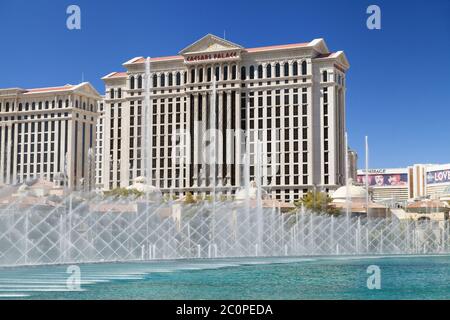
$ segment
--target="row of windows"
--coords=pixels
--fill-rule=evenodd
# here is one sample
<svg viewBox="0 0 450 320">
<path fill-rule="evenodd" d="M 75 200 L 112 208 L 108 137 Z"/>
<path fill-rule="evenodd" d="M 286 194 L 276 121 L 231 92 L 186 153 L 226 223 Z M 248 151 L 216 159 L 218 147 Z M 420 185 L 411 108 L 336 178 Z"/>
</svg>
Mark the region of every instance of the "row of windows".
<svg viewBox="0 0 450 320">
<path fill-rule="evenodd" d="M 32 103 L 27 102 L 18 104 L 18 111 L 34 111 L 54 109 L 56 108 L 55 100 L 50 101 L 52 102 L 47 101 L 43 102 L 42 101 L 38 102 L 30 102 Z M 80 103 L 78 100 L 75 100 L 75 108 L 79 108 L 83 110 L 94 112 L 96 111 L 93 104 L 89 104 L 89 105 L 85 102 Z M 15 105 L 13 102 L 10 106 L 10 102 L 6 102 L 3 111 L 2 107 L 2 103 L 0 103 L 0 112 L 11 112 L 15 111 Z M 64 101 L 60 99 L 57 103 L 57 109 L 65 108 L 69 108 L 69 100 L 67 99 Z"/>
<path fill-rule="evenodd" d="M 156 73 L 152 77 L 152 87 L 181 86 L 182 75 L 181 72 L 176 72 L 175 74 L 171 73 L 165 74 L 163 73 L 159 75 L 159 84 L 158 81 L 158 76 Z M 265 78 L 279 77 L 283 76 L 286 77 L 290 76 L 289 63 L 285 62 L 284 64 L 277 63 L 273 66 L 272 64 L 266 64 L 265 69 L 266 71 Z M 189 75 L 189 83 L 201 82 L 212 82 L 212 67 L 193 69 L 191 69 Z M 226 81 L 230 79 L 235 81 L 237 78 L 237 66 L 235 65 L 231 66 L 225 65 L 221 67 L 219 66 L 214 67 L 214 74 L 216 79 Z M 262 79 L 264 67 L 260 64 L 256 67 L 252 65 L 248 68 L 248 75 L 249 79 Z M 292 76 L 303 75 L 307 75 L 307 62 L 303 61 L 300 66 L 296 60 L 292 65 Z M 131 90 L 143 88 L 143 80 L 142 75 L 130 77 L 129 86 Z M 243 66 L 241 68 L 241 80 L 247 80 L 247 67 Z M 115 98 L 115 90 L 111 87 L 110 92 L 111 99 Z M 122 95 L 120 87 L 117 90 L 117 98 L 121 98 Z M 184 73 L 183 78 L 183 83 L 187 83 L 187 77 L 188 73 Z"/>
</svg>

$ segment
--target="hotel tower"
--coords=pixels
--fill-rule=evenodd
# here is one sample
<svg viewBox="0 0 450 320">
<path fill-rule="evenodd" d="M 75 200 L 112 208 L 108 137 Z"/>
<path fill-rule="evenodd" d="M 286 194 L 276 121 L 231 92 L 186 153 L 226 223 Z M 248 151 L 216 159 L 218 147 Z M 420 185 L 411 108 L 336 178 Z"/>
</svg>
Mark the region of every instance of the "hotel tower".
<svg viewBox="0 0 450 320">
<path fill-rule="evenodd" d="M 125 72 L 112 72 L 103 78 L 106 86 L 102 132 L 104 152 L 100 170 L 103 189 L 130 186 L 135 178 L 145 175 L 144 168 L 149 167 L 150 183 L 164 192 L 178 194 L 189 192 L 199 195 L 209 194 L 214 183 L 218 194 L 231 195 L 247 181 L 261 180 L 262 188 L 275 198 L 285 201 L 296 200 L 309 190 L 333 190 L 345 183 L 345 75 L 350 65 L 342 51 L 330 52 L 323 39 L 316 39 L 311 42 L 248 48 L 209 34 L 180 51 L 178 55 L 153 58 L 149 59 L 150 70 L 149 81 L 150 93 L 148 113 L 145 117 L 146 57 L 136 57 L 124 63 Z M 211 150 L 215 150 L 215 161 L 208 161 Z M 150 130 L 150 139 L 144 139 L 144 130 Z M 149 151 L 149 160 L 145 155 L 145 149 Z M 217 132 L 211 140 L 213 128 Z M 216 87 L 213 91 L 214 77 Z"/>
<path fill-rule="evenodd" d="M 28 179 L 41 178 L 78 189 L 85 188 L 93 188 L 95 181 L 95 140 L 97 116 L 97 106 L 102 97 L 88 82 L 75 85 L 29 89 L 16 88 L 6 89 L 0 89 L 0 184 L 14 184 L 23 183 Z"/>
</svg>

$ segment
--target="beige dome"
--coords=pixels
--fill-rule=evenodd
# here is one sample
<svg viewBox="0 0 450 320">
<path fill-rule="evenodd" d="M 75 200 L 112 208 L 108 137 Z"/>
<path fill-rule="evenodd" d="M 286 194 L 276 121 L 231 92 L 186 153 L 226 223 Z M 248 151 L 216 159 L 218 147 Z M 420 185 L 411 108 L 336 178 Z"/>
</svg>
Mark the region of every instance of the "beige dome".
<svg viewBox="0 0 450 320">
<path fill-rule="evenodd" d="M 365 200 L 366 196 L 366 191 L 363 187 L 357 186 L 350 184 L 348 187 L 349 188 L 348 193 L 348 197 L 353 201 L 361 200 Z M 347 198 L 347 190 L 347 186 L 343 186 L 339 188 L 330 196 L 333 200 L 333 202 L 345 202 Z"/>
<path fill-rule="evenodd" d="M 237 200 L 241 200 L 250 199 L 255 200 L 257 197 L 257 189 L 256 184 L 253 180 L 252 182 L 251 180 L 248 192 L 248 198 L 247 196 L 247 192 L 246 188 L 243 188 L 236 191 L 235 198 Z M 264 199 L 268 198 L 268 194 L 265 190 L 261 189 L 261 198 Z"/>
<path fill-rule="evenodd" d="M 129 189 L 134 189 L 147 194 L 148 193 L 152 193 L 159 194 L 162 192 L 158 188 L 152 185 L 146 184 L 146 178 L 141 176 L 134 178 L 134 183 L 126 188 Z"/>
</svg>

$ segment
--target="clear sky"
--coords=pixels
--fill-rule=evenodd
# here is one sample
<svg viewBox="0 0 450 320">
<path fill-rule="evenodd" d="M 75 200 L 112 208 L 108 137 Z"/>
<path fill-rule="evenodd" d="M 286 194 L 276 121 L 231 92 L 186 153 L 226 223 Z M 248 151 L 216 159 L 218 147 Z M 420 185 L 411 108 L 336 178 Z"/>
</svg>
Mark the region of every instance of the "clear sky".
<svg viewBox="0 0 450 320">
<path fill-rule="evenodd" d="M 332 51 L 344 50 L 351 64 L 347 79 L 347 125 L 350 146 L 359 153 L 361 167 L 364 162 L 364 136 L 368 134 L 370 142 L 370 167 L 398 167 L 416 163 L 450 163 L 450 0 L 338 0 L 331 1 L 319 0 L 254 0 L 163 1 L 49 0 L 0 0 L 0 87 L 32 87 L 62 85 L 81 82 L 83 72 L 85 81 L 89 81 L 103 94 L 104 88 L 101 77 L 113 71 L 122 71 L 122 63 L 136 56 L 157 56 L 177 54 L 181 49 L 208 33 L 223 36 L 226 31 L 226 39 L 247 47 L 304 42 L 323 37 Z M 67 30 L 66 25 L 66 9 L 71 3 L 81 7 L 81 30 Z M 366 26 L 366 9 L 371 3 L 381 7 L 381 30 L 369 30 Z"/>
</svg>

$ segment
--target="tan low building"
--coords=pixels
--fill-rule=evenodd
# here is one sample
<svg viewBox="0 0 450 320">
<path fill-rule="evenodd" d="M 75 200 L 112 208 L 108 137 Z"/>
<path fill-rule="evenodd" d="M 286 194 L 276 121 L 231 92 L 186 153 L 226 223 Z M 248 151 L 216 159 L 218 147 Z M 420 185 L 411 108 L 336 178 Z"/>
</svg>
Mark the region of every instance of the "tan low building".
<svg viewBox="0 0 450 320">
<path fill-rule="evenodd" d="M 375 203 L 371 201 L 367 204 L 367 194 L 365 189 L 361 186 L 353 185 L 351 180 L 348 186 L 344 186 L 337 189 L 331 196 L 333 200 L 331 205 L 339 209 L 344 213 L 347 213 L 347 211 L 353 216 L 368 216 L 373 218 L 378 217 L 388 217 L 390 214 L 390 209 L 383 205 L 378 203 Z"/>
</svg>

